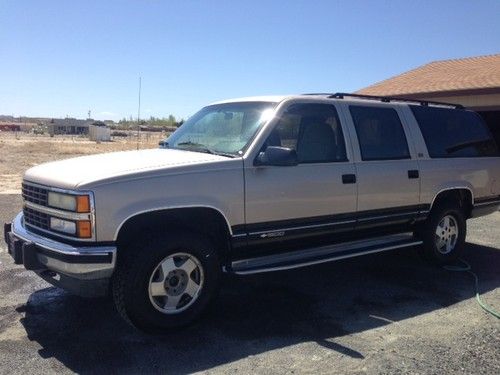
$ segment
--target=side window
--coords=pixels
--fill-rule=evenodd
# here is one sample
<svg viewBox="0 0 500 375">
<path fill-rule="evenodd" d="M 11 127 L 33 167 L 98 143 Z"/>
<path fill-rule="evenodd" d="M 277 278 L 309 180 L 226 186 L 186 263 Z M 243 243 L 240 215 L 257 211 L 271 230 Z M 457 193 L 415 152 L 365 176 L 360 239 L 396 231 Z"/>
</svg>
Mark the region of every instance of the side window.
<svg viewBox="0 0 500 375">
<path fill-rule="evenodd" d="M 290 106 L 283 115 L 273 131 L 266 141 L 265 146 L 278 146 L 290 148 L 296 150 L 298 157 L 299 163 L 313 163 L 347 161 L 346 153 L 345 142 L 337 112 L 333 105 L 321 104 L 295 104 Z"/>
<path fill-rule="evenodd" d="M 360 148 L 362 160 L 388 160 L 409 159 L 410 157 L 407 140 L 400 120 L 396 111 L 392 108 L 361 106 L 348 106 L 355 126 Z"/>
<path fill-rule="evenodd" d="M 477 113 L 469 111 L 434 107 L 410 106 L 425 140 L 430 157 L 435 158 L 468 157 L 498 156 L 498 148 L 489 130 Z"/>
</svg>

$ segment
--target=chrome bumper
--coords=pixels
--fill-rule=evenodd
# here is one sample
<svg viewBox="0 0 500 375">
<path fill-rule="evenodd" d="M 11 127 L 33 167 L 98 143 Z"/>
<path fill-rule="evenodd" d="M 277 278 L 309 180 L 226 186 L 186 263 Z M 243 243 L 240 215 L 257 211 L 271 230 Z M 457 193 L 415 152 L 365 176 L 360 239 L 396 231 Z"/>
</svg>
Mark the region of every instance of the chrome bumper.
<svg viewBox="0 0 500 375">
<path fill-rule="evenodd" d="M 48 270 L 77 279 L 88 280 L 108 279 L 112 274 L 115 267 L 116 259 L 116 246 L 75 246 L 50 239 L 31 232 L 26 229 L 23 224 L 23 214 L 19 213 L 12 223 L 10 233 L 5 233 L 5 236 L 9 251 L 16 261 L 15 253 L 20 251 L 21 255 L 18 254 L 16 263 L 20 263 L 24 264 L 25 268 L 37 271 L 44 271 Z"/>
</svg>

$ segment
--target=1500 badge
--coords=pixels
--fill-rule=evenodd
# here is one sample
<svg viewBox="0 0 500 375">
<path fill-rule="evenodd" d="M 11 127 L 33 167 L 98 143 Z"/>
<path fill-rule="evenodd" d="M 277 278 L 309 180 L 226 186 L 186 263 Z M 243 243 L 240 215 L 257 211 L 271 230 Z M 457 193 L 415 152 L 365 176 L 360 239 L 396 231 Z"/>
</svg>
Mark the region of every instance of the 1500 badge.
<svg viewBox="0 0 500 375">
<path fill-rule="evenodd" d="M 281 232 L 273 232 L 265 233 L 260 235 L 261 238 L 267 238 L 280 237 L 284 236 L 285 232 L 283 231 L 279 231 Z"/>
</svg>

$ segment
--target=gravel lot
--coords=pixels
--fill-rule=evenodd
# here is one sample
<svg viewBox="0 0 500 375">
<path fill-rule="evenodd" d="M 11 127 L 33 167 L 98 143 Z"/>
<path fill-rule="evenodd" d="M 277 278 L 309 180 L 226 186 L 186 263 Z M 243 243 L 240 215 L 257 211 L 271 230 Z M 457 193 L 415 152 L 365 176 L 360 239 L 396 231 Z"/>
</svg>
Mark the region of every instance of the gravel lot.
<svg viewBox="0 0 500 375">
<path fill-rule="evenodd" d="M 205 318 L 194 326 L 178 333 L 159 337 L 146 336 L 130 328 L 120 320 L 111 303 L 107 299 L 84 300 L 50 286 L 19 266 L 14 266 L 1 241 L 0 251 L 0 374 L 25 373 L 122 373 L 189 373 L 197 371 L 219 373 L 442 373 L 500 374 L 500 321 L 483 311 L 475 302 L 472 279 L 467 273 L 453 273 L 429 265 L 420 260 L 415 249 L 390 252 L 296 270 L 245 277 L 227 277 L 221 295 Z M 469 221 L 468 250 L 465 257 L 479 277 L 484 300 L 500 310 L 500 212 L 488 217 Z M 22 205 L 19 195 L 0 195 L 0 223 L 10 220 Z"/>
</svg>

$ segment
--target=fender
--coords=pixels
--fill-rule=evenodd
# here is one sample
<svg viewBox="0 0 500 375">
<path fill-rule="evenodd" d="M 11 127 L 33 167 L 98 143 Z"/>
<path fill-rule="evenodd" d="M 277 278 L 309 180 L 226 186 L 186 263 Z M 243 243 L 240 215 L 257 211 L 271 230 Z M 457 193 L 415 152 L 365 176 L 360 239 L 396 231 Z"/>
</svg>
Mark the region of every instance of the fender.
<svg viewBox="0 0 500 375">
<path fill-rule="evenodd" d="M 229 234 L 232 236 L 233 234 L 231 226 L 225 214 L 219 209 L 212 206 L 204 205 L 182 205 L 178 206 L 166 206 L 148 210 L 138 211 L 124 219 L 117 228 L 114 235 L 113 240 L 117 241 L 119 233 L 124 224 L 133 218 L 139 215 L 146 213 L 151 213 L 161 211 L 167 211 L 175 209 L 192 208 L 206 208 L 211 209 L 221 214 L 224 219 L 226 223 Z"/>
<path fill-rule="evenodd" d="M 467 190 L 470 192 L 472 200 L 471 201 L 472 205 L 474 205 L 474 193 L 471 187 L 470 187 L 465 184 L 461 185 L 458 185 L 441 189 L 435 194 L 431 202 L 430 206 L 429 211 L 432 210 L 433 205 L 437 197 L 442 193 L 446 191 L 455 190 Z"/>
</svg>

